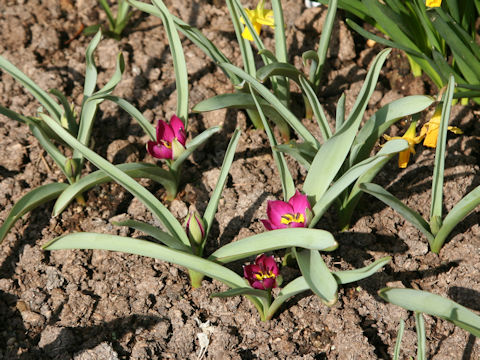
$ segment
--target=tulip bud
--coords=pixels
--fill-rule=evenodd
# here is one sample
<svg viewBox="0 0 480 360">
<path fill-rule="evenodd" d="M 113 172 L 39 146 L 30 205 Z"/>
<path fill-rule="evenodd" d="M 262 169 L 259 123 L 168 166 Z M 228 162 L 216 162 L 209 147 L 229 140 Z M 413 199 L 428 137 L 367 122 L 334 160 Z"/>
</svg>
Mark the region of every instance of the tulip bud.
<svg viewBox="0 0 480 360">
<path fill-rule="evenodd" d="M 190 212 L 187 218 L 185 225 L 187 234 L 189 239 L 192 246 L 197 245 L 201 245 L 203 241 L 205 234 L 205 228 L 204 223 L 201 217 L 198 212 Z"/>
<path fill-rule="evenodd" d="M 78 166 L 77 161 L 71 158 L 67 158 L 65 162 L 65 172 L 68 178 L 75 178 L 77 174 L 78 168 Z"/>
</svg>

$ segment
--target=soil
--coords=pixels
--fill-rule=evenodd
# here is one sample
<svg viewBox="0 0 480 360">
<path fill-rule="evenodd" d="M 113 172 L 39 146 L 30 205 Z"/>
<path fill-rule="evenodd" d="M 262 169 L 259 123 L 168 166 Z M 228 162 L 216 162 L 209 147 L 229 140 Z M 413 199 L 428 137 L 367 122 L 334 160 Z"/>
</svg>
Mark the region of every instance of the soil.
<svg viewBox="0 0 480 360">
<path fill-rule="evenodd" d="M 41 245 L 62 234 L 79 231 L 141 236 L 139 232 L 112 225 L 112 221 L 132 218 L 156 224 L 144 206 L 114 182 L 95 187 L 86 193 L 87 206 L 72 204 L 58 217 L 51 218 L 52 203 L 38 208 L 16 223 L 0 247 L 0 359 L 335 359 L 392 359 L 399 320 L 406 320 L 401 359 L 416 357 L 416 334 L 413 314 L 378 298 L 377 291 L 386 286 L 417 288 L 445 296 L 475 311 L 480 311 L 480 232 L 478 208 L 457 226 L 438 256 L 430 252 L 425 237 L 398 214 L 375 199 L 365 196 L 356 213 L 350 230 L 337 232 L 334 211 L 327 214 L 321 225 L 333 233 L 340 244 L 339 249 L 324 256 L 331 270 L 360 268 L 383 256 L 392 256 L 392 261 L 381 271 L 364 280 L 339 288 L 339 300 L 333 307 L 327 307 L 309 291 L 289 301 L 270 322 L 261 322 L 254 307 L 245 298 L 211 299 L 210 293 L 226 290 L 226 286 L 207 278 L 200 289 L 191 289 L 186 269 L 144 257 L 104 251 L 41 251 Z M 242 111 L 220 111 L 190 116 L 189 137 L 213 125 L 223 125 L 222 130 L 187 162 L 181 194 L 167 206 L 182 221 L 191 207 L 203 211 L 215 184 L 228 141 L 236 127 L 244 129 L 206 250 L 265 230 L 259 220 L 265 217 L 267 201 L 281 197 L 281 187 L 265 133 L 254 129 Z M 58 88 L 79 108 L 81 103 L 85 68 L 84 54 L 91 37 L 74 35 L 81 27 L 106 21 L 95 0 L 36 0 L 6 1 L 0 3 L 0 52 L 44 89 Z M 133 103 L 151 122 L 170 118 L 176 107 L 175 78 L 166 36 L 159 19 L 136 11 L 120 41 L 104 38 L 94 54 L 99 68 L 99 86 L 103 85 L 114 71 L 116 53 L 123 52 L 127 68 L 115 94 Z M 39 185 L 66 180 L 26 126 L 0 115 L 0 223 L 22 196 Z M 320 99 L 330 117 L 334 117 L 336 101 L 344 90 L 347 95 L 347 108 L 351 107 L 371 61 L 381 48 L 378 44 L 371 48 L 337 19 Z M 472 105 L 454 107 L 451 123 L 463 129 L 464 136 L 449 135 L 445 171 L 445 212 L 479 184 L 479 108 Z M 145 151 L 146 136 L 135 121 L 112 103 L 101 104 L 93 131 L 93 149 L 114 163 L 137 161 L 155 162 Z M 428 215 L 434 151 L 418 146 L 417 154 L 406 169 L 397 169 L 396 159 L 387 164 L 375 180 L 424 216 Z M 203 0 L 166 2 L 169 8 L 187 22 L 199 28 L 237 65 L 241 59 L 226 7 Z M 393 50 L 384 68 L 377 88 L 369 104 L 368 114 L 394 99 L 413 94 L 433 94 L 436 90 L 426 78 L 413 78 L 403 53 Z M 425 316 L 428 359 L 480 359 L 480 341 L 465 331 L 441 319 Z M 290 61 L 301 69 L 301 52 L 316 48 L 326 10 L 304 8 L 303 2 L 290 0 L 284 4 Z M 188 65 L 192 105 L 211 96 L 235 90 L 223 74 L 198 48 L 182 37 Z M 26 115 L 35 115 L 39 103 L 6 73 L 0 72 L 0 104 Z M 301 187 L 306 172 L 289 159 L 297 186 Z M 143 180 L 143 184 L 160 197 L 164 194 L 159 185 Z M 272 31 L 266 28 L 263 33 L 267 47 L 273 47 Z M 391 128 L 390 135 L 402 134 L 402 125 Z M 286 278 L 294 269 L 286 267 L 281 270 Z M 201 347 L 206 337 L 209 345 Z M 87 164 L 87 172 L 95 168 Z"/>
</svg>

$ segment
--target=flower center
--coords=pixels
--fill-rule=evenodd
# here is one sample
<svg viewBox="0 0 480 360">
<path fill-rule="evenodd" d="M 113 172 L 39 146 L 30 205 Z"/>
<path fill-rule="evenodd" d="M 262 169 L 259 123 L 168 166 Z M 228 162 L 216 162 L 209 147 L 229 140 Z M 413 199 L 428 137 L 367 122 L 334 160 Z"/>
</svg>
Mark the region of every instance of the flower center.
<svg viewBox="0 0 480 360">
<path fill-rule="evenodd" d="M 261 271 L 256 273 L 255 274 L 255 278 L 260 281 L 266 279 L 270 278 L 274 278 L 276 277 L 274 273 L 270 270 L 269 270 L 266 272 Z"/>
<path fill-rule="evenodd" d="M 160 141 L 162 144 L 163 145 L 169 149 L 173 148 L 172 147 L 172 144 L 169 142 L 165 140 L 160 140 Z"/>
<path fill-rule="evenodd" d="M 279 221 L 283 224 L 288 225 L 293 222 L 298 223 L 305 223 L 305 218 L 303 214 L 301 213 L 296 213 L 294 214 L 288 213 L 281 216 L 281 221 Z"/>
</svg>

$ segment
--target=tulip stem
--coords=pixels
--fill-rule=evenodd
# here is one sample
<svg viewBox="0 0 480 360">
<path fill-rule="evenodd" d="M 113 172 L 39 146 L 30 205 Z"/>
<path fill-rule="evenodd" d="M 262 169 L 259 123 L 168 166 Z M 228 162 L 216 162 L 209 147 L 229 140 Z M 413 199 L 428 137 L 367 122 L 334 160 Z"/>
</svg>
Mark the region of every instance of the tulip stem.
<svg viewBox="0 0 480 360">
<path fill-rule="evenodd" d="M 202 284 L 202 281 L 205 275 L 196 271 L 192 270 L 188 269 L 191 284 L 193 288 L 200 288 Z"/>
</svg>

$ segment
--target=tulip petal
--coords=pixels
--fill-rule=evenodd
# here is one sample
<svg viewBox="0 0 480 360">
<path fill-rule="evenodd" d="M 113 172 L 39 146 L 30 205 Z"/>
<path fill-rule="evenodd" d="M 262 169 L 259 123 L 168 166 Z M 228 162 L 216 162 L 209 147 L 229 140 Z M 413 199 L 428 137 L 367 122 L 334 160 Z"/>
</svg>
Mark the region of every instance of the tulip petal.
<svg viewBox="0 0 480 360">
<path fill-rule="evenodd" d="M 274 201 L 268 201 L 267 206 L 267 214 L 268 218 L 272 225 L 276 226 L 276 228 L 286 228 L 286 225 L 281 223 L 282 216 L 289 213 L 293 213 L 293 208 L 290 204 L 279 200 Z"/>
<path fill-rule="evenodd" d="M 277 227 L 270 222 L 271 221 L 264 219 L 262 219 L 260 220 L 266 229 L 267 230 L 269 231 L 277 229 Z"/>
<path fill-rule="evenodd" d="M 293 210 L 293 213 L 300 213 L 305 215 L 306 218 L 306 209 L 311 209 L 311 206 L 308 200 L 307 196 L 302 194 L 297 190 L 294 196 L 291 197 L 288 202 L 292 206 Z"/>
<path fill-rule="evenodd" d="M 175 136 L 174 132 L 172 128 L 167 122 L 163 120 L 159 120 L 157 126 L 156 131 L 157 141 L 159 144 L 161 140 L 167 141 L 167 142 L 171 143 Z"/>
<path fill-rule="evenodd" d="M 170 149 L 165 146 L 160 144 L 160 145 L 152 141 L 148 141 L 147 146 L 147 150 L 150 155 L 156 158 L 161 159 L 171 159 L 172 157 L 172 149 Z"/>
<path fill-rule="evenodd" d="M 173 115 L 170 120 L 170 126 L 172 129 L 174 133 L 174 137 L 183 145 L 185 145 L 186 139 L 185 127 L 182 121 L 178 116 L 174 115 Z"/>
<path fill-rule="evenodd" d="M 263 266 L 267 272 L 271 271 L 276 277 L 279 273 L 278 266 L 273 256 L 264 256 L 262 260 L 262 262 Z M 261 266 L 260 264 L 260 263 L 258 264 Z"/>
</svg>

